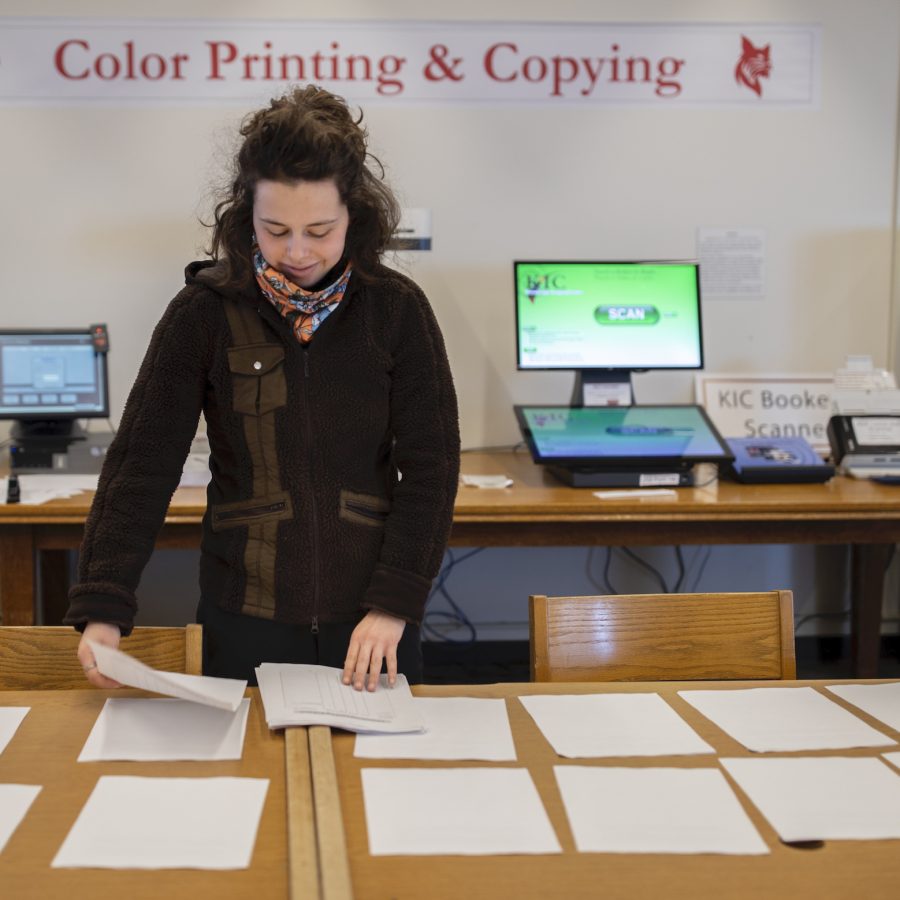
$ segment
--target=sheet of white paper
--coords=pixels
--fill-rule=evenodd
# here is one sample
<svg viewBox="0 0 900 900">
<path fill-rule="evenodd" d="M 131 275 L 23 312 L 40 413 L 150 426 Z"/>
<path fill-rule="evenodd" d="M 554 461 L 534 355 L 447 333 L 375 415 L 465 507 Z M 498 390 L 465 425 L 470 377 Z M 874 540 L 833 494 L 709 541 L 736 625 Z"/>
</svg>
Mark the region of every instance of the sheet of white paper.
<svg viewBox="0 0 900 900">
<path fill-rule="evenodd" d="M 322 724 L 357 732 L 373 732 L 396 733 L 422 731 L 423 719 L 415 706 L 406 677 L 399 673 L 394 687 L 389 687 L 386 675 L 380 676 L 379 688 L 375 692 L 359 691 L 341 682 L 342 669 L 312 665 L 264 663 L 255 670 L 268 725 L 274 729 L 296 725 Z"/>
<path fill-rule="evenodd" d="M 118 650 L 88 640 L 100 673 L 122 684 L 165 695 L 234 712 L 242 701 L 247 682 L 233 679 L 158 671 Z"/>
<path fill-rule="evenodd" d="M 223 777 L 217 778 L 149 778 L 129 776 L 103 776 L 98 781 L 51 864 L 58 868 L 76 867 L 157 869 L 162 868 L 235 869 L 249 866 L 269 781 L 265 779 Z"/>
<path fill-rule="evenodd" d="M 679 691 L 680 696 L 745 747 L 756 752 L 838 749 L 892 745 L 894 741 L 869 726 L 851 713 L 809 687 L 793 688 L 773 687 L 713 691 L 697 690 Z"/>
<path fill-rule="evenodd" d="M 0 707 L 0 753 L 2 753 L 14 735 L 23 720 L 29 711 L 30 707 Z"/>
<path fill-rule="evenodd" d="M 771 824 L 783 841 L 798 841 L 842 839 L 883 839 L 900 838 L 900 776 L 879 759 L 860 757 L 794 757 L 790 758 L 722 758 L 720 763 Z"/>
<path fill-rule="evenodd" d="M 882 754 L 883 757 L 900 770 L 900 752 L 891 752 Z"/>
<path fill-rule="evenodd" d="M 464 474 L 460 476 L 461 480 L 464 485 L 484 489 L 500 489 L 508 487 L 513 484 L 513 480 L 505 475 Z"/>
<path fill-rule="evenodd" d="M 20 784 L 0 784 L 0 854 L 2 852 L 9 839 L 24 818 L 34 800 L 41 790 L 41 786 L 36 786 Z"/>
<path fill-rule="evenodd" d="M 508 768 L 474 768 L 414 769 L 382 768 L 361 770 L 370 854 L 375 855 L 469 855 L 560 853 L 561 849 L 528 770 Z"/>
<path fill-rule="evenodd" d="M 895 730 L 900 731 L 900 682 L 884 684 L 862 684 L 826 685 L 828 690 L 872 716 Z"/>
<path fill-rule="evenodd" d="M 769 853 L 768 848 L 720 771 L 712 768 L 674 768 L 555 766 L 554 770 L 577 848 L 581 852 L 692 854 L 697 853 L 746 854 L 756 855 Z"/>
<path fill-rule="evenodd" d="M 700 738 L 662 698 L 652 693 L 623 694 L 596 695 L 527 695 L 519 698 L 558 755 L 565 757 L 660 756 L 714 753 L 714 748 Z"/>
<path fill-rule="evenodd" d="M 425 732 L 395 735 L 377 734 L 357 734 L 355 746 L 355 757 L 378 759 L 478 760 L 499 761 L 515 761 L 516 755 L 504 699 L 450 697 L 446 698 L 412 698 L 424 721 Z"/>
<path fill-rule="evenodd" d="M 62 499 L 74 496 L 84 491 L 96 491 L 99 475 L 29 474 L 18 475 L 20 491 L 20 502 L 24 505 L 38 505 L 53 499 Z M 0 495 L 6 496 L 8 479 L 4 478 L 0 480 Z"/>
<path fill-rule="evenodd" d="M 79 762 L 102 760 L 162 761 L 183 760 L 233 760 L 241 758 L 250 700 L 243 699 L 235 713 L 178 699 L 114 698 L 107 700 L 78 758 Z"/>
</svg>

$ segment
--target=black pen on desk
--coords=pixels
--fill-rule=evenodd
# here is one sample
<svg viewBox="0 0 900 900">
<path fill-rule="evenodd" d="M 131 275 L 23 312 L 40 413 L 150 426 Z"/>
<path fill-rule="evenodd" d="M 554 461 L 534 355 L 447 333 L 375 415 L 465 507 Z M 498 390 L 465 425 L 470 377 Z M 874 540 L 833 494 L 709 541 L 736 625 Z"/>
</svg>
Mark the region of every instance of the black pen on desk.
<svg viewBox="0 0 900 900">
<path fill-rule="evenodd" d="M 8 477 L 6 501 L 7 504 L 14 504 L 20 502 L 20 487 L 17 474 L 10 474 Z"/>
</svg>

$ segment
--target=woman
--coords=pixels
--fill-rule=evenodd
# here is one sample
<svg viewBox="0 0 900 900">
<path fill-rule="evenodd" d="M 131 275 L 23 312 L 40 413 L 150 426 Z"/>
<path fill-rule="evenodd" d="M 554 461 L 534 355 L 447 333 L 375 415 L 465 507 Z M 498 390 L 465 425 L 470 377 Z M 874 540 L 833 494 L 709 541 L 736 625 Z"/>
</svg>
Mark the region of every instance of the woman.
<svg viewBox="0 0 900 900">
<path fill-rule="evenodd" d="M 415 284 L 378 261 L 397 223 L 398 206 L 387 186 L 367 168 L 366 133 L 341 99 L 318 87 L 297 88 L 245 119 L 230 192 L 216 207 L 209 260 L 188 265 L 185 284 L 157 326 L 128 401 L 117 436 L 108 452 L 86 529 L 66 622 L 84 630 L 84 637 L 113 646 L 131 631 L 136 605 L 134 594 L 203 412 L 211 451 L 211 477 L 201 545 L 199 621 L 204 625 L 204 673 L 255 680 L 253 669 L 262 661 L 317 663 L 344 668 L 344 683 L 373 690 L 384 665 L 392 684 L 399 669 L 414 684 L 422 675 L 418 625 L 448 537 L 458 476 L 459 440 L 456 401 L 442 338 L 426 298 Z M 91 684 L 108 687 L 84 638 L 77 653 Z"/>
</svg>

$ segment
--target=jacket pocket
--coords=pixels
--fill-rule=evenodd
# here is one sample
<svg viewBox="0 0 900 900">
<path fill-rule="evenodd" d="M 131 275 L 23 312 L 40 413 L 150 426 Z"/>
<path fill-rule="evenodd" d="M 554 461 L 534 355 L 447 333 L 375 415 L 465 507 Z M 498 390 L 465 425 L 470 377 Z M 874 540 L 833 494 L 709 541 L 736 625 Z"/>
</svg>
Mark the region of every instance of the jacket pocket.
<svg viewBox="0 0 900 900">
<path fill-rule="evenodd" d="M 211 509 L 211 526 L 214 533 L 232 528 L 264 522 L 292 518 L 292 509 L 290 495 L 286 492 L 229 503 L 213 505 Z"/>
<path fill-rule="evenodd" d="M 341 489 L 340 500 L 339 517 L 344 520 L 368 526 L 383 527 L 385 523 L 390 510 L 390 503 L 385 499 L 372 495 L 357 493 Z"/>
<path fill-rule="evenodd" d="M 248 415 L 262 415 L 286 404 L 287 400 L 286 380 L 284 373 L 284 348 L 276 344 L 262 343 L 231 348 L 227 350 L 233 388 L 233 405 L 236 412 Z"/>
</svg>

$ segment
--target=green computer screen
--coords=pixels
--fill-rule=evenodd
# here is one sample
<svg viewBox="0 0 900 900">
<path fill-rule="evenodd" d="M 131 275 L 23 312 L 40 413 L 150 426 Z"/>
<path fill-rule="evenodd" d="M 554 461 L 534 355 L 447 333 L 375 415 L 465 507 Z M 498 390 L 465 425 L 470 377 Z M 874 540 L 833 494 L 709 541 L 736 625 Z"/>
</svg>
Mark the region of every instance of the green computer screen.
<svg viewBox="0 0 900 900">
<path fill-rule="evenodd" d="M 703 368 L 698 263 L 692 262 L 530 262 L 514 262 L 516 301 L 517 359 L 518 369 L 610 369 Z"/>
</svg>

